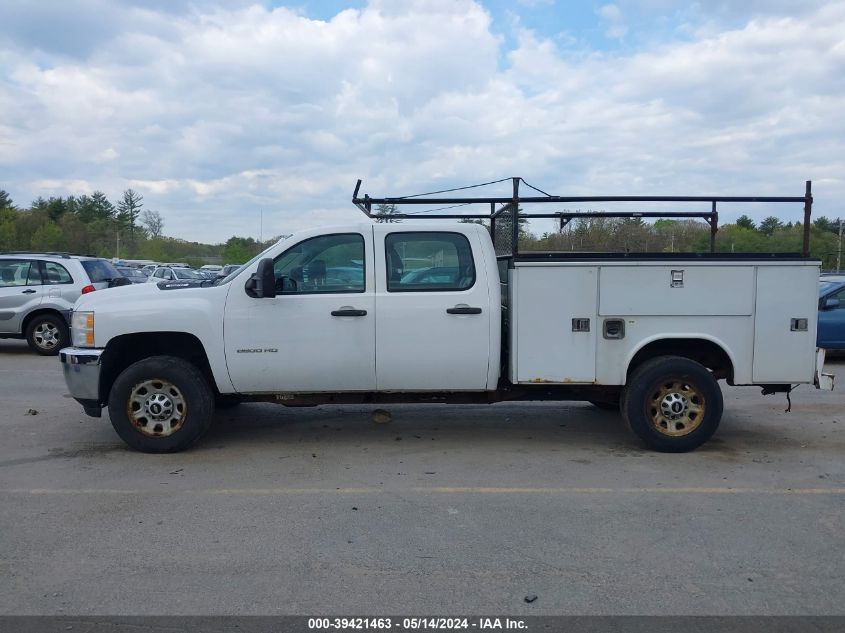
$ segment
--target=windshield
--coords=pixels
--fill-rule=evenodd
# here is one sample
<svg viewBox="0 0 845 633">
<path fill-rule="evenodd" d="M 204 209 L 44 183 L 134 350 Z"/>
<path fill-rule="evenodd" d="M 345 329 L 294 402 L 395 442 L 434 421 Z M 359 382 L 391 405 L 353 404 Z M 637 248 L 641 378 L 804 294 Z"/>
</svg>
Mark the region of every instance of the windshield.
<svg viewBox="0 0 845 633">
<path fill-rule="evenodd" d="M 176 279 L 205 279 L 204 275 L 190 269 L 173 269 L 173 272 Z"/>
<path fill-rule="evenodd" d="M 81 260 L 82 265 L 89 277 L 92 283 L 105 282 L 109 282 L 113 279 L 118 278 L 122 276 L 112 264 L 106 260 L 100 259 Z"/>
<path fill-rule="evenodd" d="M 822 296 L 842 285 L 843 282 L 820 281 L 819 286 L 819 296 Z"/>
</svg>

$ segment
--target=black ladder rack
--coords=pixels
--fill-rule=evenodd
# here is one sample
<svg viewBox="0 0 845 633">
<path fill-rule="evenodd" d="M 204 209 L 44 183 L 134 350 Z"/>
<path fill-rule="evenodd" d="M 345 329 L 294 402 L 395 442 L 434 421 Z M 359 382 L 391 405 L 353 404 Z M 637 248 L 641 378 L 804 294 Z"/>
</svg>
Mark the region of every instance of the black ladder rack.
<svg viewBox="0 0 845 633">
<path fill-rule="evenodd" d="M 804 203 L 804 208 L 802 256 L 809 257 L 810 218 L 813 200 L 810 180 L 806 181 L 804 196 L 559 196 L 547 194 L 526 182 L 519 176 L 483 184 L 409 196 L 375 198 L 365 194 L 359 197 L 362 181 L 358 179 L 353 193 L 352 202 L 368 217 L 374 219 L 480 219 L 490 221 L 491 234 L 495 241 L 497 220 L 506 216 L 511 226 L 509 231 L 511 254 L 518 255 L 519 220 L 535 218 L 559 219 L 562 227 L 575 218 L 585 217 L 638 218 L 703 218 L 710 226 L 710 253 L 715 252 L 715 240 L 718 227 L 717 203 Z M 520 209 L 520 205 L 544 203 L 568 203 L 573 202 L 673 202 L 682 203 L 707 202 L 711 204 L 710 212 L 690 211 L 571 212 L 567 211 L 547 213 L 528 212 Z M 432 211 L 446 211 L 458 206 L 489 205 L 489 213 L 429 213 L 398 213 L 387 215 L 373 212 L 373 205 L 388 205 L 399 207 L 406 205 L 449 205 Z M 512 196 L 474 197 L 428 197 L 436 194 L 453 192 L 512 180 Z M 521 183 L 543 195 L 520 196 L 519 192 Z"/>
</svg>

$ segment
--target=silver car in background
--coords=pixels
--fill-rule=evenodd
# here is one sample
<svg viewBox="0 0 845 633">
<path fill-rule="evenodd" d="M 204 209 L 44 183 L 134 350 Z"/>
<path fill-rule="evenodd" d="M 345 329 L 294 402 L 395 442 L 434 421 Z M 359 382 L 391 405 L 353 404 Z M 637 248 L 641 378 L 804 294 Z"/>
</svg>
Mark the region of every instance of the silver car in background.
<svg viewBox="0 0 845 633">
<path fill-rule="evenodd" d="M 60 253 L 0 252 L 0 338 L 25 338 L 32 350 L 42 355 L 56 355 L 64 347 L 69 346 L 69 325 L 70 313 L 77 298 L 82 294 L 129 283 L 108 260 Z"/>
<path fill-rule="evenodd" d="M 163 281 L 184 280 L 202 281 L 207 280 L 206 276 L 199 272 L 187 267 L 175 266 L 160 266 L 154 270 L 152 274 L 148 277 L 147 282 L 152 283 L 158 283 Z"/>
</svg>

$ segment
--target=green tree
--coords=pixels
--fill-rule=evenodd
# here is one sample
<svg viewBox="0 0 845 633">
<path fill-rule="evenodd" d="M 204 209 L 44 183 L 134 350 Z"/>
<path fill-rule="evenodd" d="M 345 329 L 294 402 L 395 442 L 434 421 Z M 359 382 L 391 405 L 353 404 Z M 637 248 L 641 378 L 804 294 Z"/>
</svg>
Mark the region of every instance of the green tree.
<svg viewBox="0 0 845 633">
<path fill-rule="evenodd" d="M 735 224 L 738 227 L 751 230 L 755 230 L 756 226 L 753 220 L 746 215 L 741 215 L 737 220 Z"/>
<path fill-rule="evenodd" d="M 78 214 L 74 213 L 68 213 L 60 218 L 58 223 L 62 236 L 62 245 L 58 248 L 61 250 L 79 254 L 91 254 L 88 226 L 80 218 Z"/>
<path fill-rule="evenodd" d="M 256 255 L 260 250 L 260 245 L 252 238 L 247 238 L 232 236 L 225 244 L 222 250 L 222 255 L 223 259 L 226 263 L 237 264 L 242 264 Z"/>
<path fill-rule="evenodd" d="M 134 238 L 137 226 L 138 218 L 143 207 L 143 196 L 130 188 L 124 191 L 121 199 L 117 205 L 117 212 L 116 216 L 119 230 L 128 232 L 130 238 Z"/>
<path fill-rule="evenodd" d="M 7 209 L 14 209 L 13 201 L 8 193 L 4 190 L 0 189 L 0 210 Z"/>
<path fill-rule="evenodd" d="M 774 232 L 783 227 L 783 223 L 777 218 L 773 216 L 769 216 L 762 220 L 758 228 L 760 232 L 766 235 L 772 235 Z"/>
<path fill-rule="evenodd" d="M 90 196 L 93 218 L 103 220 L 113 218 L 115 215 L 115 207 L 108 199 L 106 195 L 101 191 L 96 191 Z"/>
<path fill-rule="evenodd" d="M 824 216 L 819 216 L 813 220 L 812 225 L 816 228 L 823 231 L 827 231 L 838 234 L 838 226 L 839 228 L 838 220 L 831 220 Z"/>
<path fill-rule="evenodd" d="M 65 248 L 64 236 L 61 229 L 55 222 L 49 220 L 37 228 L 32 235 L 30 243 L 31 250 L 40 251 L 59 251 Z"/>
<path fill-rule="evenodd" d="M 98 191 L 90 196 L 84 195 L 76 198 L 73 208 L 75 213 L 83 223 L 88 224 L 99 219 L 103 219 L 112 218 L 114 214 L 114 207 L 108 200 L 103 193 Z"/>
<path fill-rule="evenodd" d="M 17 236 L 17 229 L 18 213 L 11 205 L 9 206 L 0 207 L 0 251 L 4 251 L 13 250 L 19 247 Z"/>
<path fill-rule="evenodd" d="M 398 223 L 402 221 L 399 219 L 394 219 L 390 217 L 399 213 L 395 204 L 378 204 L 376 210 L 376 214 L 384 217 L 378 217 L 374 219 L 378 223 Z"/>
</svg>

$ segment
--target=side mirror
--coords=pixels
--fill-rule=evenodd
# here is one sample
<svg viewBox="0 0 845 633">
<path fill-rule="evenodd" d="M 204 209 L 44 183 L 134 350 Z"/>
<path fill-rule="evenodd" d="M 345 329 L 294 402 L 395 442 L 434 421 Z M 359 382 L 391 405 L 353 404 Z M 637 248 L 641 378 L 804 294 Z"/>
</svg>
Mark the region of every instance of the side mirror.
<svg viewBox="0 0 845 633">
<path fill-rule="evenodd" d="M 824 300 L 823 308 L 827 310 L 832 309 L 836 309 L 840 307 L 840 300 L 837 298 L 829 297 Z"/>
<path fill-rule="evenodd" d="M 273 260 L 269 258 L 263 258 L 259 263 L 257 271 L 251 275 L 245 285 L 246 294 L 254 298 L 271 298 L 276 297 L 274 269 Z"/>
</svg>

